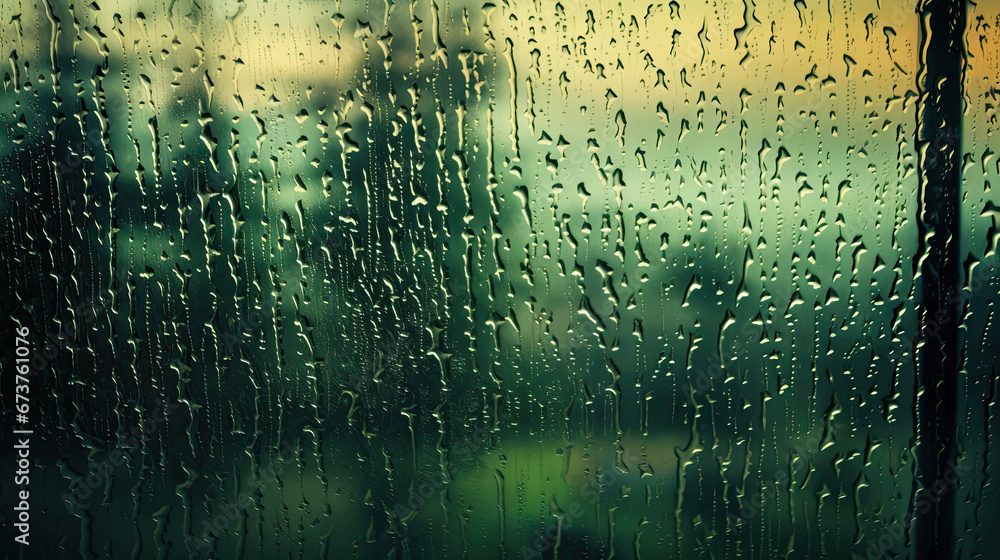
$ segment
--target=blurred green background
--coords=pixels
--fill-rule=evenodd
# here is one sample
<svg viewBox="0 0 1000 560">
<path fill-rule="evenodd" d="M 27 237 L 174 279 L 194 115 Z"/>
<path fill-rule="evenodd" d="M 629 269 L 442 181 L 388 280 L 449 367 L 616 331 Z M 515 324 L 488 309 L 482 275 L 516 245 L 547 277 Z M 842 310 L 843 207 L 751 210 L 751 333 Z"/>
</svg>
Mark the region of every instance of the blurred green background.
<svg viewBox="0 0 1000 560">
<path fill-rule="evenodd" d="M 780 2 L 383 1 L 48 2 L 2 1 L 3 96 L 0 100 L 5 316 L 31 327 L 41 349 L 50 333 L 66 345 L 33 382 L 37 427 L 33 553 L 11 548 L 10 558 L 828 558 L 908 556 L 911 536 L 892 529 L 913 515 L 916 378 L 916 123 L 919 23 L 914 1 Z M 969 282 L 960 413 L 961 464 L 971 468 L 958 487 L 958 558 L 995 557 L 996 396 L 994 307 L 999 293 L 991 259 L 996 249 L 997 119 L 998 7 L 981 2 L 969 11 L 962 254 Z M 135 447 L 126 438 L 163 402 L 172 406 Z M 110 301 L 90 318 L 82 309 L 103 296 Z M 94 477 L 116 449 L 124 462 Z"/>
</svg>

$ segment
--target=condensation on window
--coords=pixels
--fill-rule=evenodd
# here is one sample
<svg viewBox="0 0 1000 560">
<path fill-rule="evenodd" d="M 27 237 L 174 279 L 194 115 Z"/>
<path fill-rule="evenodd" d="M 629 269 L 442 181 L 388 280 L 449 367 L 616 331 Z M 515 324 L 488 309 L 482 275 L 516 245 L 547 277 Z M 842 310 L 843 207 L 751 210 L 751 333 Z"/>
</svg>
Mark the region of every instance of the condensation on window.
<svg viewBox="0 0 1000 560">
<path fill-rule="evenodd" d="M 6 315 L 31 327 L 46 363 L 32 379 L 35 403 L 34 550 L 21 558 L 762 558 L 910 557 L 916 480 L 918 346 L 920 22 L 915 1 L 797 2 L 383 1 L 14 1 L 0 3 L 4 55 L 0 165 Z M 981 558 L 997 545 L 992 435 L 996 432 L 993 309 L 997 299 L 995 219 L 998 13 L 984 1 L 968 8 L 965 123 L 937 139 L 962 146 L 962 249 L 966 294 L 958 429 L 961 475 L 956 491 L 956 555 Z"/>
</svg>

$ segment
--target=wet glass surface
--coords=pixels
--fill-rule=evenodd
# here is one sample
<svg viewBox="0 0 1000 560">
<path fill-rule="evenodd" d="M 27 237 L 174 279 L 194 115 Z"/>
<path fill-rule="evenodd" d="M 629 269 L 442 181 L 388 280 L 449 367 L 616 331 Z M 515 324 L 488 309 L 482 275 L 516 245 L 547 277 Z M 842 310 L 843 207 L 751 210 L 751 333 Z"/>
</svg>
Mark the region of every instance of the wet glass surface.
<svg viewBox="0 0 1000 560">
<path fill-rule="evenodd" d="M 961 164 L 956 231 L 942 231 L 961 262 L 962 315 L 937 326 L 960 337 L 954 474 L 934 494 L 953 493 L 955 558 L 985 558 L 996 550 L 996 388 L 997 216 L 997 79 L 1000 14 L 989 2 L 967 7 L 963 121 L 918 140 L 925 37 L 915 1 L 791 2 L 374 1 L 46 2 L 3 0 L 0 160 L 5 364 L 14 364 L 16 327 L 31 332 L 30 421 L 18 421 L 14 374 L 4 381 L 4 436 L 31 427 L 31 545 L 5 540 L 10 558 L 705 558 L 908 558 L 918 554 L 910 521 L 924 513 L 918 474 L 919 423 L 937 421 L 921 412 L 921 308 L 934 260 L 923 260 L 921 177 L 955 151 Z M 16 485 L 5 490 L 4 526 L 16 523 Z"/>
</svg>

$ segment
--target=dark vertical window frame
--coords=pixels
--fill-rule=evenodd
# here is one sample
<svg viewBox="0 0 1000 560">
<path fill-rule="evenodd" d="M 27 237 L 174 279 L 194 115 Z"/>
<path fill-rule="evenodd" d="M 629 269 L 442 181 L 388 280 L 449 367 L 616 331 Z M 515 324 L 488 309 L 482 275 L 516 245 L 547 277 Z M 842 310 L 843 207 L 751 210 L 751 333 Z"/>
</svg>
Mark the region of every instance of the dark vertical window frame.
<svg viewBox="0 0 1000 560">
<path fill-rule="evenodd" d="M 922 0 L 918 6 L 921 29 L 917 152 L 919 156 L 919 182 L 918 198 L 920 253 L 915 265 L 920 280 L 919 321 L 917 414 L 918 418 L 917 468 L 913 533 L 915 558 L 922 560 L 953 558 L 954 553 L 955 491 L 935 491 L 936 484 L 946 480 L 956 458 L 958 378 L 960 369 L 960 291 L 962 276 L 959 253 L 961 194 L 961 144 L 965 56 L 966 0 Z"/>
</svg>

